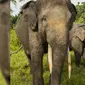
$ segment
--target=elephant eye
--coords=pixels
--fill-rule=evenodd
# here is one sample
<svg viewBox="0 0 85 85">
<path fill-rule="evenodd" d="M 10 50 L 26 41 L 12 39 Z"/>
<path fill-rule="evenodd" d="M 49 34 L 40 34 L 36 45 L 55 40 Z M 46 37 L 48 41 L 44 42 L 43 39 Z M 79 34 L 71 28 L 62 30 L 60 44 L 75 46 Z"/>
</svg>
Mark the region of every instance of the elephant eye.
<svg viewBox="0 0 85 85">
<path fill-rule="evenodd" d="M 28 20 L 28 15 L 26 15 L 28 14 L 24 15 L 24 21 L 27 22 Z"/>
<path fill-rule="evenodd" d="M 20 14 L 23 14 L 23 11 L 21 11 Z"/>
<path fill-rule="evenodd" d="M 47 21 L 47 20 L 46 16 L 42 16 L 44 17 L 40 20 L 43 21 Z"/>
</svg>

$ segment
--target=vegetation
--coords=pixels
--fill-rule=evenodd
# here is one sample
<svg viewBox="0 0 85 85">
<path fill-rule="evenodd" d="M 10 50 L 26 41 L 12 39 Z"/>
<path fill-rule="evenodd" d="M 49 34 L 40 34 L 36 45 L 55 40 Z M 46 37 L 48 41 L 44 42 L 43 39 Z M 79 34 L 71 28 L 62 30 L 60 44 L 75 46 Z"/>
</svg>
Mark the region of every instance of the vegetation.
<svg viewBox="0 0 85 85">
<path fill-rule="evenodd" d="M 81 6 L 78 2 L 78 5 L 76 5 L 77 13 L 77 15 L 76 22 L 81 23 L 85 23 L 85 2 L 82 2 Z"/>
<path fill-rule="evenodd" d="M 11 71 L 10 69 L 11 73 L 11 84 L 9 85 L 32 85 L 32 77 L 30 73 L 30 70 L 29 63 L 25 54 L 23 50 L 22 48 L 22 50 L 18 52 L 18 53 L 11 56 L 10 57 L 10 67 Z M 71 79 L 68 79 L 68 72 L 67 59 L 66 59 L 63 70 L 62 80 L 61 85 L 85 85 L 85 67 L 83 67 L 83 60 L 81 61 L 81 65 L 78 69 L 75 65 L 74 52 L 72 52 L 74 51 L 70 52 L 72 59 L 72 72 Z M 11 39 L 10 44 L 10 52 L 12 52 L 18 49 L 20 46 L 21 45 L 18 39 L 17 38 L 15 31 L 13 28 L 15 28 L 16 23 L 17 19 L 17 16 L 11 16 L 11 26 L 12 30 L 11 28 L 10 33 Z M 78 11 L 76 22 L 79 23 L 85 23 L 85 3 L 81 4 L 83 5 L 78 4 L 76 7 Z M 43 75 L 45 82 L 44 81 L 45 85 L 48 85 L 50 73 L 49 72 L 47 57 L 47 54 L 44 55 L 43 64 L 44 73 Z M 4 82 L 6 81 L 4 80 L 2 75 L 0 72 L 0 85 L 7 85 Z"/>
</svg>

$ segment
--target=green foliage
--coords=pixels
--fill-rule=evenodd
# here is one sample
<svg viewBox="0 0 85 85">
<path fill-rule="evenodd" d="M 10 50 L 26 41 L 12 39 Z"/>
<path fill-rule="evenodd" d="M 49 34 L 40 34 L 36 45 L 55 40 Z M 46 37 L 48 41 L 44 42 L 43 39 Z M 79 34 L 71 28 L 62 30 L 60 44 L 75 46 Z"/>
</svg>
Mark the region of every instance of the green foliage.
<svg viewBox="0 0 85 85">
<path fill-rule="evenodd" d="M 11 14 L 10 17 L 10 27 L 12 30 L 15 26 L 17 22 L 18 16 L 19 15 L 12 16 Z"/>
<path fill-rule="evenodd" d="M 77 15 L 76 22 L 81 23 L 85 23 L 85 2 L 84 2 L 81 4 L 76 5 L 77 13 Z"/>
<path fill-rule="evenodd" d="M 20 46 L 21 45 L 18 39 L 14 29 L 11 29 L 10 32 L 10 47 L 11 51 L 17 50 Z"/>
<path fill-rule="evenodd" d="M 0 85 L 6 85 L 6 82 L 0 70 Z"/>
<path fill-rule="evenodd" d="M 16 4 L 16 0 L 9 0 L 13 2 L 12 3 Z"/>
</svg>

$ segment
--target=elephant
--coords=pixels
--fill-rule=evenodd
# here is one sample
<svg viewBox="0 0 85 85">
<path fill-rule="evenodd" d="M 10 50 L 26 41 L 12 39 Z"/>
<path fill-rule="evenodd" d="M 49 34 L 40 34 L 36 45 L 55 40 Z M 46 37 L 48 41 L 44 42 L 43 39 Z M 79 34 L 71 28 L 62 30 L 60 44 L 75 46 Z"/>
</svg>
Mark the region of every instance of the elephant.
<svg viewBox="0 0 85 85">
<path fill-rule="evenodd" d="M 7 0 L 0 0 L 0 3 L 3 3 L 9 1 Z"/>
<path fill-rule="evenodd" d="M 44 85 L 43 74 L 43 55 L 48 52 L 48 43 L 51 46 L 52 50 L 52 58 L 53 64 L 51 78 L 51 85 L 60 85 L 61 73 L 65 58 L 65 57 L 67 54 L 68 43 L 69 37 L 69 31 L 71 28 L 76 17 L 76 10 L 74 6 L 70 1 L 71 0 L 47 0 L 49 1 L 43 0 L 38 0 L 36 1 L 32 1 L 28 2 L 23 6 L 21 10 L 20 15 L 18 22 L 16 26 L 16 32 L 17 36 L 19 39 L 24 48 L 24 50 L 28 58 L 31 68 L 33 80 L 33 85 Z"/>
<path fill-rule="evenodd" d="M 70 50 L 73 50 L 75 55 L 75 62 L 76 62 L 76 65 L 78 67 L 80 66 L 81 55 L 83 57 L 84 60 L 85 61 L 85 53 L 84 53 L 85 52 L 84 50 L 85 50 L 85 24 L 74 24 L 72 29 L 70 30 L 70 38 L 69 38 L 69 43 L 71 44 L 69 46 L 70 47 Z M 85 62 L 84 63 L 85 63 Z"/>
<path fill-rule="evenodd" d="M 5 79 L 6 79 L 7 83 L 7 85 L 11 84 L 10 83 L 10 68 L 9 55 L 9 31 L 10 23 L 9 25 L 10 19 L 10 13 L 9 2 L 11 1 L 7 0 L 0 0 L 0 66 L 2 73 L 3 74 Z"/>
</svg>

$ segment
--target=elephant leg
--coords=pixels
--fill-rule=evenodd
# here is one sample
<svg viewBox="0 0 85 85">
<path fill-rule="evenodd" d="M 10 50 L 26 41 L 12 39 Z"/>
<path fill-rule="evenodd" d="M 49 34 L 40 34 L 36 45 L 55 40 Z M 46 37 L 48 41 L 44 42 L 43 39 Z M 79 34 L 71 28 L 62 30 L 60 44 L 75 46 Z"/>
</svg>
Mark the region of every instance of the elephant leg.
<svg viewBox="0 0 85 85">
<path fill-rule="evenodd" d="M 65 61 L 65 56 L 67 56 L 67 53 L 66 53 L 66 48 L 63 46 L 62 45 L 54 45 L 54 47 L 52 48 L 53 58 L 52 59 L 53 59 L 53 67 L 52 67 L 52 74 L 51 74 L 51 85 L 60 85 L 61 73 L 64 64 L 64 61 Z M 56 48 L 55 46 L 57 46 Z M 59 46 L 59 47 L 58 47 Z"/>
<path fill-rule="evenodd" d="M 75 55 L 75 60 L 77 68 L 78 67 L 80 66 L 81 57 L 80 53 L 74 51 Z"/>
<path fill-rule="evenodd" d="M 27 51 L 24 49 L 26 56 L 27 56 L 30 68 L 30 72 L 32 75 L 32 71 L 31 62 L 31 55 L 29 51 Z"/>
<path fill-rule="evenodd" d="M 43 52 L 40 46 L 36 46 L 38 47 L 34 47 L 31 53 L 31 59 L 32 71 L 33 81 L 33 85 L 44 85 L 43 74 Z M 39 50 L 39 48 L 40 48 L 40 49 Z"/>
</svg>

